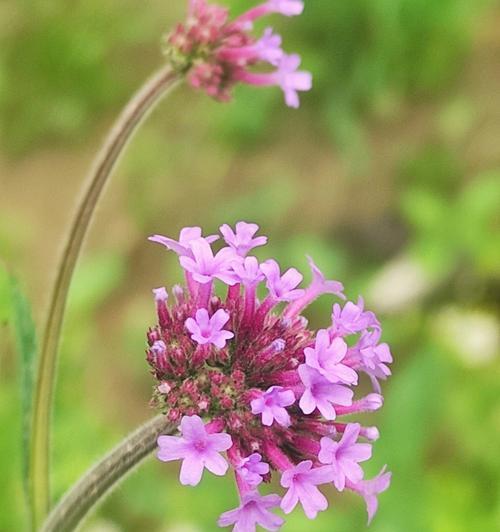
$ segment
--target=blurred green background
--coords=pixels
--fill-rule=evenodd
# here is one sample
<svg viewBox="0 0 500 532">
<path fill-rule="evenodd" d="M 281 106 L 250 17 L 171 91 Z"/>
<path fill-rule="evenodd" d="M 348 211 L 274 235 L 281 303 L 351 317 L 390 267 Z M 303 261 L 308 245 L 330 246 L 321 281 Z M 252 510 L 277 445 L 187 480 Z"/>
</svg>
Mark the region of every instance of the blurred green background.
<svg viewBox="0 0 500 532">
<path fill-rule="evenodd" d="M 271 241 L 266 254 L 307 271 L 304 255 L 310 253 L 329 276 L 342 280 L 351 299 L 362 293 L 381 318 L 395 358 L 393 378 L 386 384 L 386 405 L 375 418 L 382 434 L 367 472 L 371 476 L 386 462 L 393 473 L 393 487 L 383 495 L 371 532 L 460 532 L 500 530 L 500 314 L 500 3 L 489 0 L 309 0 L 303 17 L 275 21 L 289 50 L 298 50 L 315 79 L 315 89 L 304 96 L 299 111 L 286 109 L 278 90 L 237 89 L 234 102 L 222 105 L 183 87 L 162 103 L 132 143 L 102 201 L 74 281 L 62 345 L 54 422 L 53 482 L 56 498 L 123 435 L 153 414 L 148 407 L 152 383 L 144 359 L 144 332 L 155 319 L 150 288 L 181 280 L 175 258 L 145 240 L 150 233 L 176 235 L 183 225 L 201 225 L 210 233 L 223 223 L 241 219 L 258 222 Z M 0 254 L 34 305 L 35 320 L 40 330 L 62 238 L 90 159 L 123 103 L 160 63 L 159 36 L 184 14 L 185 0 L 85 0 L 4 0 L 0 5 Z M 196 489 L 179 486 L 177 468 L 151 460 L 125 482 L 85 524 L 85 532 L 143 531 L 180 532 L 213 531 L 217 515 L 237 504 L 232 480 L 207 476 Z M 0 531 L 24 531 L 26 524 L 21 475 L 21 439 L 19 365 L 15 357 L 6 275 L 0 276 L 0 471 Z M 351 494 L 331 494 L 331 508 L 310 523 L 296 510 L 283 531 L 363 531 L 366 525 L 364 502 Z M 328 323 L 331 300 L 315 303 L 308 317 L 316 328 Z M 230 7 L 237 13 L 254 2 L 233 0 Z"/>
</svg>

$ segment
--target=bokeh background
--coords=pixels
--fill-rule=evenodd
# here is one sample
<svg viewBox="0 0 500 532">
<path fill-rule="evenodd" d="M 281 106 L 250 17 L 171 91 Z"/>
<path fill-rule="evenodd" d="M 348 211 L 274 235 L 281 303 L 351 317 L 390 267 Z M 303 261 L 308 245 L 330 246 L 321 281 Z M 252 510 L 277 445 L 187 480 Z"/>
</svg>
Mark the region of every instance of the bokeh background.
<svg viewBox="0 0 500 532">
<path fill-rule="evenodd" d="M 500 407 L 499 306 L 500 284 L 500 3 L 489 0 L 308 0 L 303 17 L 274 21 L 285 36 L 286 48 L 299 51 L 315 79 L 315 89 L 303 97 L 300 111 L 285 109 L 279 90 L 237 89 L 234 102 L 222 105 L 182 87 L 160 105 L 133 141 L 101 203 L 74 280 L 62 345 L 54 420 L 53 489 L 56 498 L 117 440 L 152 414 L 148 406 L 152 383 L 144 359 L 144 332 L 155 319 L 150 288 L 181 280 L 175 258 L 145 239 L 151 233 L 175 235 L 183 225 L 201 225 L 210 233 L 223 223 L 242 219 L 257 222 L 271 239 L 266 254 L 307 271 L 304 255 L 310 253 L 329 276 L 342 280 L 351 299 L 363 293 L 370 307 L 379 313 L 394 354 L 393 378 L 386 384 L 386 406 L 375 417 L 382 434 L 366 472 L 371 476 L 386 462 L 393 473 L 393 487 L 381 497 L 380 509 L 371 532 L 459 532 L 500 530 Z M 89 162 L 122 104 L 160 63 L 159 36 L 184 14 L 185 0 L 37 0 L 4 0 L 0 5 L 0 254 L 33 303 L 36 324 L 40 328 L 62 239 Z M 231 480 L 207 476 L 195 490 L 177 482 L 177 466 L 148 461 L 85 524 L 84 531 L 202 532 L 216 530 L 216 516 L 237 503 Z M 19 372 L 9 321 L 8 291 L 3 272 L 0 283 L 0 471 L 0 531 L 24 531 L 26 523 L 21 476 L 21 438 Z M 284 531 L 363 531 L 366 519 L 363 501 L 348 493 L 340 497 L 331 492 L 331 508 L 309 523 L 298 510 L 289 519 Z M 308 317 L 316 328 L 328 323 L 331 301 L 327 299 L 314 305 Z M 252 3 L 247 0 L 226 0 L 236 14 Z"/>
</svg>

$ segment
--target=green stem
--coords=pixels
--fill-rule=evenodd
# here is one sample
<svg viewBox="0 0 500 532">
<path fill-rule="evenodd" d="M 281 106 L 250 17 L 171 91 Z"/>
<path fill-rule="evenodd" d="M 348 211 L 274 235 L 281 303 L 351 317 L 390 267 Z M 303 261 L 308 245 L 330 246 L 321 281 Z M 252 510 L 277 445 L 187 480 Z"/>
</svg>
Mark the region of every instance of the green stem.
<svg viewBox="0 0 500 532">
<path fill-rule="evenodd" d="M 53 509 L 41 528 L 41 532 L 68 532 L 74 530 L 91 509 L 95 507 L 105 496 L 111 492 L 126 475 L 155 449 L 157 439 L 160 434 L 173 433 L 177 425 L 167 422 L 165 416 L 158 416 L 145 424 L 125 439 L 84 475 L 63 497 Z"/>
<path fill-rule="evenodd" d="M 86 234 L 102 191 L 126 146 L 141 122 L 181 76 L 168 67 L 164 67 L 148 80 L 127 105 L 113 127 L 91 169 L 86 186 L 75 215 L 71 222 L 65 247 L 57 269 L 56 279 L 50 301 L 48 315 L 41 344 L 40 357 L 38 363 L 33 407 L 32 428 L 30 447 L 29 479 L 33 529 L 37 530 L 48 512 L 50 500 L 49 469 L 51 408 L 54 388 L 57 353 L 66 303 L 72 275 Z"/>
</svg>

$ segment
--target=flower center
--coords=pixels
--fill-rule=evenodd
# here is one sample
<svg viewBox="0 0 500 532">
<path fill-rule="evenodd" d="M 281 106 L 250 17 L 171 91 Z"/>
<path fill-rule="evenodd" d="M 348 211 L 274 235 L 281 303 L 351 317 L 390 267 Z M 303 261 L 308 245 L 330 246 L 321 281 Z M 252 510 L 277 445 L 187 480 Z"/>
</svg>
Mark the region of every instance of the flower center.
<svg viewBox="0 0 500 532">
<path fill-rule="evenodd" d="M 207 449 L 207 445 L 206 441 L 202 440 L 197 440 L 199 441 L 194 442 L 194 448 L 199 452 L 203 452 Z"/>
</svg>

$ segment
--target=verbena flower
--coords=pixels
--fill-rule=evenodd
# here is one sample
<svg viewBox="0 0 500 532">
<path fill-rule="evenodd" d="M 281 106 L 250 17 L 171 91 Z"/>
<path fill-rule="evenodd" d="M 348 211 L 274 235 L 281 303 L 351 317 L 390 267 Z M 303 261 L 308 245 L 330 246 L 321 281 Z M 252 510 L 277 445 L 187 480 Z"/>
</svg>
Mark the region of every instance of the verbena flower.
<svg viewBox="0 0 500 532">
<path fill-rule="evenodd" d="M 165 39 L 165 54 L 175 69 L 187 72 L 188 82 L 195 88 L 203 90 L 213 98 L 223 101 L 230 100 L 232 88 L 239 82 L 257 86 L 279 86 L 284 93 L 286 104 L 291 107 L 299 107 L 298 92 L 311 90 L 312 78 L 310 72 L 299 71 L 300 57 L 296 54 L 287 55 L 281 48 L 282 38 L 270 28 L 266 28 L 261 38 L 256 38 L 252 33 L 254 22 L 262 17 L 275 13 L 287 16 L 301 15 L 304 6 L 302 0 L 269 0 L 250 9 L 231 21 L 227 9 L 215 4 L 210 4 L 205 0 L 190 0 L 186 22 L 179 24 Z"/>
<path fill-rule="evenodd" d="M 261 261 L 247 254 L 255 247 L 264 245 L 268 239 L 257 235 L 258 225 L 239 222 L 234 229 L 226 224 L 221 227 L 222 243 L 219 250 L 212 249 L 216 236 L 202 237 L 201 228 L 183 229 L 178 241 L 157 235 L 150 239 L 177 253 L 186 278 L 186 287 L 174 286 L 170 299 L 164 287 L 153 289 L 159 323 L 148 331 L 147 361 L 157 382 L 152 401 L 171 421 L 180 421 L 180 436 L 160 436 L 158 458 L 165 461 L 182 460 L 180 479 L 183 484 L 197 485 L 205 469 L 222 476 L 230 467 L 235 473 L 241 505 L 221 515 L 219 524 L 241 532 L 253 532 L 258 524 L 267 530 L 278 530 L 284 521 L 270 510 L 279 507 L 287 514 L 300 504 L 309 519 L 329 506 L 320 488 L 324 484 L 331 484 L 339 491 L 350 489 L 365 498 L 370 521 L 377 507 L 377 495 L 388 487 L 391 475 L 384 470 L 374 479 L 366 480 L 360 464 L 371 458 L 371 443 L 380 436 L 376 427 L 341 421 L 343 416 L 375 411 L 383 405 L 379 382 L 390 374 L 388 365 L 392 360 L 388 345 L 380 342 L 381 326 L 373 313 L 365 310 L 363 300 L 332 305 L 332 323 L 314 333 L 301 313 L 316 297 L 327 293 L 344 300 L 342 283 L 327 280 L 310 258 L 312 281 L 308 287 L 301 289 L 302 274 L 293 268 L 283 271 L 276 260 Z M 281 475 L 281 486 L 286 489 L 285 495 L 262 495 L 258 492 L 274 473 Z M 360 397 L 356 389 L 363 377 L 373 384 L 373 392 Z"/>
</svg>

